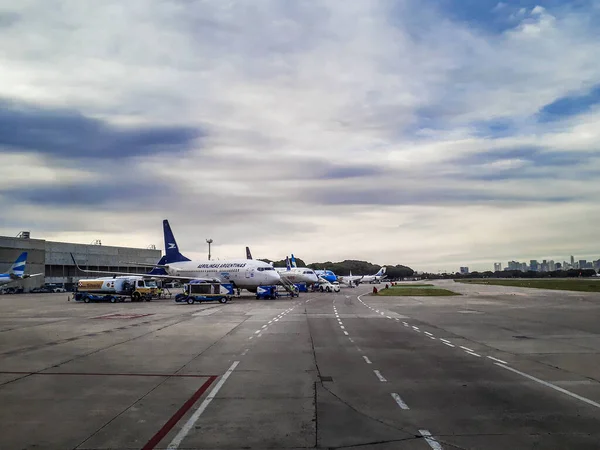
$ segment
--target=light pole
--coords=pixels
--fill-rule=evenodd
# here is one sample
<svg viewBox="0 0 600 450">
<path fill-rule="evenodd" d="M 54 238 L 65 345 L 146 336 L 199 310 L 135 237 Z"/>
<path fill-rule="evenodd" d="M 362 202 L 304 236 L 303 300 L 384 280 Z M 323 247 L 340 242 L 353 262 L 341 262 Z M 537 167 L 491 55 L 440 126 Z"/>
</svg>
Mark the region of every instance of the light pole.
<svg viewBox="0 0 600 450">
<path fill-rule="evenodd" d="M 208 252 L 208 259 L 210 262 L 211 258 L 211 245 L 213 241 L 213 240 L 209 238 L 210 239 L 206 239 L 206 241 L 208 244 L 209 251 Z"/>
</svg>

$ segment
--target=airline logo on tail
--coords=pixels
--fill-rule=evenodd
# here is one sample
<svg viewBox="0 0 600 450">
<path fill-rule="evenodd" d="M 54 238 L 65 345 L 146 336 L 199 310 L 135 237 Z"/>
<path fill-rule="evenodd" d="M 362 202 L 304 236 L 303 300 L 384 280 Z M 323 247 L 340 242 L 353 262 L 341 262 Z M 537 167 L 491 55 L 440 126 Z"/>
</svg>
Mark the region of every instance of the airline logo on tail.
<svg viewBox="0 0 600 450">
<path fill-rule="evenodd" d="M 386 268 L 384 265 L 376 274 L 376 276 L 381 276 L 386 272 Z"/>
<path fill-rule="evenodd" d="M 163 220 L 164 237 L 165 249 L 165 260 L 164 264 L 168 264 L 178 262 L 187 261 L 191 260 L 180 253 L 175 239 L 172 231 L 169 224 L 168 220 Z"/>
<path fill-rule="evenodd" d="M 297 267 L 295 258 L 293 254 L 291 254 L 291 267 L 295 268 Z"/>
<path fill-rule="evenodd" d="M 252 255 L 249 248 L 250 247 L 246 247 L 246 259 L 251 260 L 253 259 Z"/>
<path fill-rule="evenodd" d="M 292 266 L 291 265 L 289 257 L 286 256 L 286 268 L 289 272 L 290 271 Z"/>
</svg>

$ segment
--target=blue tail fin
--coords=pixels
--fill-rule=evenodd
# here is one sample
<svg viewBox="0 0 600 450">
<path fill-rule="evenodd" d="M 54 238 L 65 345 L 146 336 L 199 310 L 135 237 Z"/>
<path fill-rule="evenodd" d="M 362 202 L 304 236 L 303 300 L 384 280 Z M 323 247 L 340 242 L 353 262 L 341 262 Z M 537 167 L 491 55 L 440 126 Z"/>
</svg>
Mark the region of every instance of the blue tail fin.
<svg viewBox="0 0 600 450">
<path fill-rule="evenodd" d="M 253 259 L 250 251 L 249 247 L 246 247 L 246 257 L 248 260 L 252 260 Z"/>
<path fill-rule="evenodd" d="M 293 254 L 291 254 L 291 265 L 294 269 L 295 268 L 297 267 L 295 258 Z"/>
<path fill-rule="evenodd" d="M 190 259 L 184 256 L 180 253 L 175 239 L 172 231 L 169 224 L 168 220 L 163 220 L 164 235 L 165 251 L 165 256 L 160 261 L 164 260 L 163 264 L 176 263 L 174 262 L 190 261 Z"/>
<path fill-rule="evenodd" d="M 291 270 L 291 266 L 290 262 L 289 257 L 286 256 L 286 268 L 288 271 Z"/>
<path fill-rule="evenodd" d="M 20 278 L 23 277 L 25 270 L 26 262 L 28 254 L 27 252 L 23 252 L 16 260 L 9 270 L 9 274 Z"/>
<path fill-rule="evenodd" d="M 164 268 L 160 267 L 156 267 L 151 270 L 151 271 L 146 274 L 149 275 L 168 275 L 168 274 Z M 157 264 L 160 265 L 164 265 L 167 263 L 166 260 L 166 256 L 162 256 L 160 260 L 159 260 Z"/>
</svg>

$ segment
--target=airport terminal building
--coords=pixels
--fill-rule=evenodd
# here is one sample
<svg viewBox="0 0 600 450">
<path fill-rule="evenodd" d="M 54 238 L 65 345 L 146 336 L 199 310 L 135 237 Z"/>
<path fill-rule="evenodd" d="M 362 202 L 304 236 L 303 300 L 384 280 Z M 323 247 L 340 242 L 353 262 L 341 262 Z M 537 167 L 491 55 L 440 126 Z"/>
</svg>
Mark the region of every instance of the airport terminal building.
<svg viewBox="0 0 600 450">
<path fill-rule="evenodd" d="M 150 269 L 141 267 L 131 266 L 132 263 L 156 264 L 161 257 L 162 252 L 153 248 L 135 248 L 104 246 L 99 243 L 93 244 L 80 244 L 48 241 L 41 239 L 32 239 L 29 232 L 22 232 L 16 237 L 10 237 L 0 236 L 0 273 L 7 271 L 22 251 L 28 251 L 28 256 L 26 270 L 26 274 L 42 273 L 43 275 L 26 279 L 10 285 L 14 287 L 22 286 L 25 292 L 48 283 L 59 284 L 69 289 L 80 279 L 94 275 L 78 272 L 69 254 L 73 254 L 79 266 L 84 269 L 138 273 L 145 273 Z"/>
</svg>

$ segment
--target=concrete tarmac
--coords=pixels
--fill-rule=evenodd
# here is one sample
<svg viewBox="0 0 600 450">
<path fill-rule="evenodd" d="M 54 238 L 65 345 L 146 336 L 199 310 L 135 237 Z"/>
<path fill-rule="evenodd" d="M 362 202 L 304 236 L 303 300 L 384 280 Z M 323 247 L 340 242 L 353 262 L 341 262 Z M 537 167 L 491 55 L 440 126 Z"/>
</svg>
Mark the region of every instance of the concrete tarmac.
<svg viewBox="0 0 600 450">
<path fill-rule="evenodd" d="M 435 283 L 464 295 L 453 297 L 375 297 L 368 294 L 373 286 L 344 289 L 339 293 L 302 294 L 299 298 L 258 301 L 249 296 L 224 304 L 186 305 L 164 300 L 147 303 L 86 304 L 67 301 L 67 294 L 0 295 L 0 449 L 264 449 L 271 448 L 444 449 L 600 449 L 600 295 L 496 286 L 468 285 L 441 281 Z"/>
</svg>

